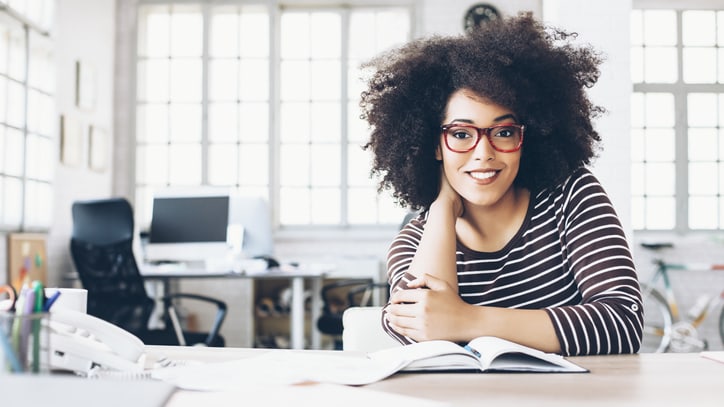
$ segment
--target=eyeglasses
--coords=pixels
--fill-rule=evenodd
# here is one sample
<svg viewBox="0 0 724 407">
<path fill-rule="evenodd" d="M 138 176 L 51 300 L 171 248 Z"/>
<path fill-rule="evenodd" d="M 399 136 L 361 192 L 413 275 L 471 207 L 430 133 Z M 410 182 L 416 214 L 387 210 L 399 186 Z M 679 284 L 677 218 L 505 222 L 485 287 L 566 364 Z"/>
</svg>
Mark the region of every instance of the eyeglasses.
<svg viewBox="0 0 724 407">
<path fill-rule="evenodd" d="M 486 128 L 480 128 L 475 126 L 464 124 L 448 124 L 441 126 L 446 147 L 451 151 L 459 153 L 464 153 L 475 149 L 484 135 L 486 136 L 493 149 L 499 152 L 514 152 L 520 150 L 523 140 L 525 125 L 517 124 L 502 124 L 493 126 Z"/>
</svg>

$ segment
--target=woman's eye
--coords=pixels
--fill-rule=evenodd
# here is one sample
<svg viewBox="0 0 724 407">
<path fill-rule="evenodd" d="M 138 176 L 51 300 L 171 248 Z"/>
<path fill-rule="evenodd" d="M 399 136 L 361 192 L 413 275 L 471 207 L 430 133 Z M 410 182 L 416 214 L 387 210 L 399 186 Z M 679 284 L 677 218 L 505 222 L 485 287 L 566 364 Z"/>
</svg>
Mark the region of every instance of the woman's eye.
<svg viewBox="0 0 724 407">
<path fill-rule="evenodd" d="M 494 131 L 493 136 L 495 137 L 508 138 L 513 136 L 514 134 L 513 130 L 510 128 L 499 128 Z"/>
<path fill-rule="evenodd" d="M 472 137 L 472 136 L 468 130 L 464 129 L 453 129 L 451 133 L 451 135 L 455 138 L 459 139 L 463 139 Z"/>
</svg>

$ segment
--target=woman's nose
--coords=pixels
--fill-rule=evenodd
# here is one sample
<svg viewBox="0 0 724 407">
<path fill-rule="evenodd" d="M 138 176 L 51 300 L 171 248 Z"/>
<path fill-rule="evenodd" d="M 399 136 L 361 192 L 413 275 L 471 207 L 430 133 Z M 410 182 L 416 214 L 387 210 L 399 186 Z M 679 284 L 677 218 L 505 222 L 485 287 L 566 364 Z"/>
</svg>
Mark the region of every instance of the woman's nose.
<svg viewBox="0 0 724 407">
<path fill-rule="evenodd" d="M 490 142 L 487 137 L 483 136 L 479 141 L 473 152 L 474 159 L 478 160 L 489 161 L 494 160 L 496 151 L 495 150 Z"/>
</svg>

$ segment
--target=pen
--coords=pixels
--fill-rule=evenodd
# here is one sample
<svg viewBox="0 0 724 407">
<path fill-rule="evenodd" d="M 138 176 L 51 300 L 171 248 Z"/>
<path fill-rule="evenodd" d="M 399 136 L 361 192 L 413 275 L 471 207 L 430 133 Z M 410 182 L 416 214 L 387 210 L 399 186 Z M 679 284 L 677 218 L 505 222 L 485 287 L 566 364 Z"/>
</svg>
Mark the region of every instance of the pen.
<svg viewBox="0 0 724 407">
<path fill-rule="evenodd" d="M 35 373 L 39 372 L 40 344 L 40 328 L 41 322 L 40 320 L 44 302 L 44 288 L 42 282 L 36 280 L 33 283 L 33 287 L 35 294 L 35 302 L 33 320 L 32 318 L 33 332 L 33 350 L 32 371 Z"/>
<path fill-rule="evenodd" d="M 35 305 L 35 291 L 31 289 L 23 289 L 24 296 L 23 313 L 20 319 L 22 320 L 21 327 L 19 347 L 19 352 L 18 352 L 21 365 L 27 368 L 28 354 L 28 343 L 30 334 L 31 320 Z"/>
<path fill-rule="evenodd" d="M 56 291 L 48 298 L 43 307 L 43 311 L 45 312 L 49 312 L 51 307 L 61 294 L 61 291 L 57 290 L 59 291 Z"/>
<path fill-rule="evenodd" d="M 11 367 L 14 372 L 22 372 L 22 367 L 16 356 L 15 351 L 11 345 L 9 340 L 7 336 L 0 331 L 0 343 L 3 352 L 8 360 Z"/>
</svg>

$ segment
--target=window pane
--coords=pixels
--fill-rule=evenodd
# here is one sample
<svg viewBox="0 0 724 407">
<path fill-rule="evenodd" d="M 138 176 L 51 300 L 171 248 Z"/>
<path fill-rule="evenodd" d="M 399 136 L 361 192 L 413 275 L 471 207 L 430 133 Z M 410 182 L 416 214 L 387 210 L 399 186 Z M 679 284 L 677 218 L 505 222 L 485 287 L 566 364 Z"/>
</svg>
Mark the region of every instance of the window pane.
<svg viewBox="0 0 724 407">
<path fill-rule="evenodd" d="M 647 195 L 674 195 L 675 175 L 675 168 L 673 163 L 669 164 L 659 163 L 651 163 L 646 165 L 646 188 L 645 190 Z"/>
<path fill-rule="evenodd" d="M 675 134 L 673 129 L 651 129 L 646 131 L 646 160 L 650 162 L 673 162 L 675 159 Z"/>
<path fill-rule="evenodd" d="M 239 127 L 239 132 L 241 140 L 247 142 L 269 142 L 269 107 L 268 103 L 251 103 L 247 102 L 242 104 L 240 108 Z"/>
<path fill-rule="evenodd" d="M 280 181 L 283 186 L 306 186 L 310 185 L 309 172 L 310 168 L 309 153 L 309 145 L 281 145 L 280 162 L 282 163 Z"/>
<path fill-rule="evenodd" d="M 137 183 L 149 185 L 166 185 L 168 182 L 168 147 L 165 145 L 150 145 L 146 146 L 138 146 L 136 156 L 136 177 Z"/>
<path fill-rule="evenodd" d="M 260 7 L 256 6 L 245 6 L 243 10 L 241 17 L 240 37 L 241 51 L 241 56 L 246 57 L 269 57 L 269 35 L 265 34 L 269 32 L 269 19 L 268 14 L 264 6 Z"/>
<path fill-rule="evenodd" d="M 630 41 L 632 45 L 643 45 L 643 14 L 641 10 L 632 10 L 630 16 Z"/>
<path fill-rule="evenodd" d="M 674 98 L 673 94 L 667 93 L 646 93 L 645 108 L 646 113 L 645 120 L 645 125 L 648 127 L 674 127 L 675 121 L 675 117 Z"/>
<path fill-rule="evenodd" d="M 142 6 L 139 10 L 139 21 L 145 21 L 145 24 L 139 24 L 139 35 L 138 39 L 139 45 L 139 55 L 154 57 L 166 57 L 170 55 L 170 51 L 169 47 L 170 41 L 170 25 L 169 6 Z"/>
<path fill-rule="evenodd" d="M 45 228 L 50 226 L 51 222 L 52 194 L 52 189 L 49 184 L 31 181 L 26 182 L 25 213 L 25 224 L 29 227 Z"/>
<path fill-rule="evenodd" d="M 294 58 L 305 58 L 310 56 L 311 50 L 309 33 L 310 29 L 309 14 L 305 13 L 300 13 L 288 12 L 281 15 L 281 56 L 283 59 Z"/>
<path fill-rule="evenodd" d="M 201 105 L 170 105 L 170 139 L 172 142 L 201 141 Z"/>
<path fill-rule="evenodd" d="M 690 161 L 714 161 L 718 159 L 718 154 L 719 150 L 717 129 L 713 128 L 707 129 L 689 129 L 688 146 L 689 153 L 688 157 Z"/>
<path fill-rule="evenodd" d="M 350 188 L 348 191 L 348 219 L 351 224 L 372 224 L 377 222 L 377 195 L 375 189 L 371 188 Z"/>
<path fill-rule="evenodd" d="M 339 186 L 341 181 L 340 176 L 341 161 L 340 148 L 336 143 L 331 145 L 312 145 L 311 150 L 311 184 L 314 186 Z"/>
<path fill-rule="evenodd" d="M 719 225 L 718 216 L 718 203 L 716 198 L 712 197 L 691 197 L 689 200 L 689 227 L 693 229 L 714 229 Z"/>
<path fill-rule="evenodd" d="M 23 207 L 22 202 L 23 198 L 22 187 L 22 183 L 18 178 L 4 177 L 4 183 L 3 188 L 4 197 L 2 206 L 3 210 L 2 215 L 3 223 L 11 227 L 20 227 L 22 220 Z"/>
<path fill-rule="evenodd" d="M 267 187 L 269 183 L 269 148 L 267 144 L 244 144 L 241 148 L 241 152 L 239 166 L 239 174 L 240 184 L 246 186 L 255 185 Z M 266 191 L 263 195 L 267 195 Z"/>
<path fill-rule="evenodd" d="M 311 137 L 313 142 L 338 142 L 341 137 L 341 116 L 339 103 L 321 103 L 311 103 Z"/>
<path fill-rule="evenodd" d="M 310 195 L 309 190 L 305 188 L 288 188 L 282 187 L 280 191 L 280 222 L 285 225 L 306 224 L 311 223 Z"/>
<path fill-rule="evenodd" d="M 676 48 L 670 47 L 647 47 L 644 52 L 645 70 L 645 81 L 649 83 L 672 83 L 676 82 L 678 73 L 677 66 L 677 59 Z"/>
<path fill-rule="evenodd" d="M 631 69 L 630 67 L 631 81 L 634 83 L 640 83 L 644 81 L 644 47 L 633 47 L 630 49 Z"/>
<path fill-rule="evenodd" d="M 238 64 L 237 60 L 227 59 L 209 61 L 209 99 L 215 101 L 235 101 L 239 98 L 237 92 L 238 86 Z"/>
<path fill-rule="evenodd" d="M 714 48 L 698 48 L 694 49 L 688 48 L 683 49 L 683 73 L 684 81 L 688 83 L 714 83 L 717 79 L 717 50 Z"/>
<path fill-rule="evenodd" d="M 209 105 L 208 112 L 209 140 L 213 142 L 232 141 L 238 140 L 237 132 L 238 104 L 234 103 L 214 103 Z"/>
<path fill-rule="evenodd" d="M 341 219 L 340 209 L 341 205 L 340 194 L 340 189 L 321 189 L 317 188 L 312 190 L 311 203 L 312 223 L 317 224 L 339 224 Z"/>
<path fill-rule="evenodd" d="M 717 94 L 694 93 L 690 93 L 687 98 L 688 104 L 688 125 L 694 127 L 714 127 L 718 124 L 717 119 L 718 113 L 717 98 Z"/>
<path fill-rule="evenodd" d="M 311 98 L 315 100 L 339 100 L 341 95 L 341 79 L 340 75 L 341 63 L 337 60 L 332 61 L 314 61 L 311 65 Z"/>
<path fill-rule="evenodd" d="M 311 96 L 310 81 L 311 72 L 310 71 L 310 63 L 307 61 L 290 61 L 281 61 L 281 99 L 298 101 L 305 100 L 309 100 Z"/>
<path fill-rule="evenodd" d="M 335 13 L 316 12 L 311 15 L 310 30 L 310 40 L 312 44 L 311 53 L 311 58 L 339 58 L 341 53 L 341 37 L 339 34 L 341 31 L 341 19 L 340 15 Z"/>
<path fill-rule="evenodd" d="M 209 147 L 209 184 L 214 185 L 237 185 L 237 169 L 238 165 L 237 160 L 238 155 L 237 146 L 234 144 L 214 144 Z"/>
<path fill-rule="evenodd" d="M 170 85 L 170 96 L 173 101 L 196 102 L 201 101 L 201 62 L 198 60 L 171 60 Z"/>
<path fill-rule="evenodd" d="M 0 75 L 0 123 L 6 123 L 6 110 L 8 98 L 7 83 L 6 79 Z"/>
<path fill-rule="evenodd" d="M 310 106 L 306 103 L 299 103 L 287 102 L 281 104 L 281 115 L 282 119 L 280 123 L 280 133 L 282 142 L 307 142 L 310 138 L 310 115 L 309 110 Z"/>
<path fill-rule="evenodd" d="M 151 60 L 139 61 L 137 78 L 138 82 L 137 86 L 139 99 L 150 102 L 164 102 L 169 100 L 169 64 L 168 60 L 153 59 Z"/>
<path fill-rule="evenodd" d="M 197 6 L 183 6 L 173 5 L 174 12 L 171 17 L 170 25 L 171 29 L 171 55 L 176 56 L 200 56 L 202 53 L 202 28 L 203 26 L 201 14 Z"/>
<path fill-rule="evenodd" d="M 652 45 L 676 45 L 677 29 L 671 29 L 677 27 L 675 11 L 669 10 L 646 10 L 644 13 L 644 43 Z"/>
<path fill-rule="evenodd" d="M 682 12 L 682 38 L 684 46 L 711 46 L 715 45 L 716 37 L 716 16 L 714 11 L 695 11 L 691 10 Z"/>
<path fill-rule="evenodd" d="M 201 185 L 201 147 L 197 144 L 178 144 L 169 146 L 169 183 L 172 185 Z"/>
<path fill-rule="evenodd" d="M 161 105 L 140 105 L 137 110 L 137 129 L 136 133 L 138 141 L 155 142 L 165 142 L 169 140 L 168 108 L 166 104 Z"/>
<path fill-rule="evenodd" d="M 632 163 L 631 194 L 634 195 L 641 195 L 645 190 L 646 180 L 645 173 L 645 164 L 641 163 Z"/>
<path fill-rule="evenodd" d="M 239 95 L 242 100 L 251 100 L 253 101 L 268 100 L 269 96 L 269 68 L 267 60 L 242 60 L 240 68 L 240 74 L 241 78 L 239 88 Z"/>
<path fill-rule="evenodd" d="M 25 90 L 21 84 L 13 81 L 8 81 L 7 84 L 8 97 L 6 106 L 7 110 L 6 116 L 7 124 L 19 128 L 23 128 L 25 123 L 24 124 L 25 108 L 24 110 L 25 102 Z"/>
<path fill-rule="evenodd" d="M 23 133 L 17 129 L 6 128 L 5 133 L 4 156 L 4 173 L 7 175 L 22 176 L 24 163 L 24 146 Z"/>
<path fill-rule="evenodd" d="M 210 31 L 210 56 L 215 57 L 228 57 L 237 56 L 239 51 L 238 36 L 238 15 L 236 7 L 218 7 L 214 9 L 214 13 L 211 18 Z"/>
<path fill-rule="evenodd" d="M 28 137 L 28 156 L 33 158 L 27 161 L 27 176 L 36 180 L 51 181 L 53 174 L 53 165 L 55 156 L 53 153 L 53 142 L 48 138 L 30 134 Z"/>
<path fill-rule="evenodd" d="M 646 199 L 646 229 L 659 229 L 664 230 L 669 229 L 673 229 L 675 225 L 675 201 L 673 197 L 664 197 L 660 198 L 654 197 Z"/>
<path fill-rule="evenodd" d="M 348 164 L 348 184 L 351 186 L 369 186 L 371 183 L 370 173 L 372 157 L 370 152 L 364 150 L 360 147 L 356 145 L 349 145 L 348 148 L 347 160 Z"/>
<path fill-rule="evenodd" d="M 718 179 L 718 168 L 717 164 L 712 162 L 713 163 L 689 163 L 689 178 L 688 182 L 689 192 L 690 195 L 717 195 Z"/>
</svg>

